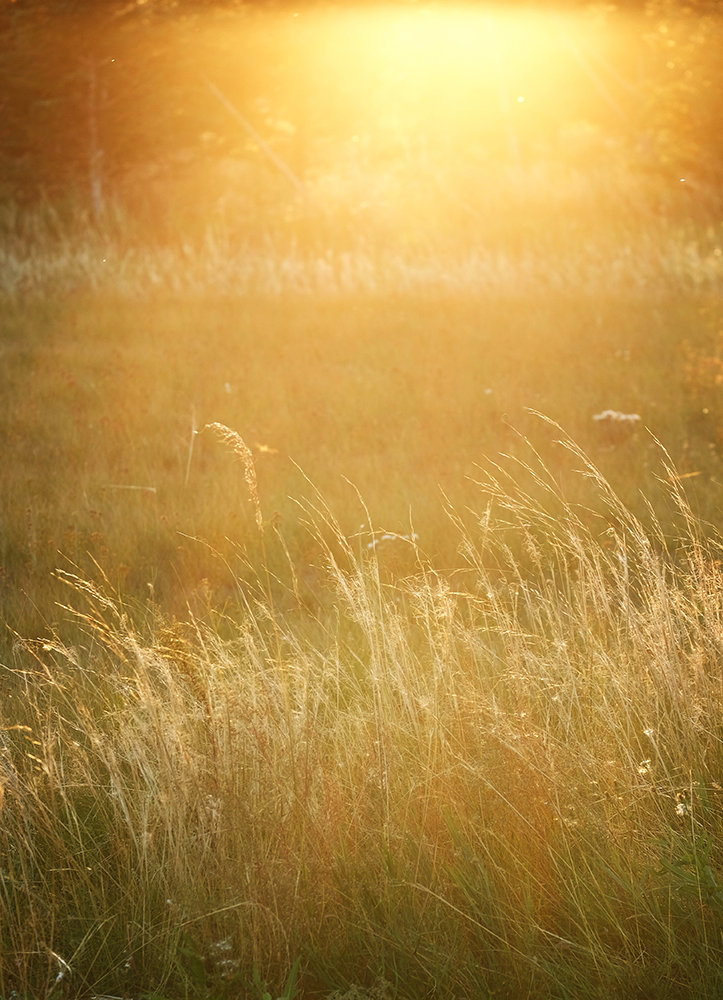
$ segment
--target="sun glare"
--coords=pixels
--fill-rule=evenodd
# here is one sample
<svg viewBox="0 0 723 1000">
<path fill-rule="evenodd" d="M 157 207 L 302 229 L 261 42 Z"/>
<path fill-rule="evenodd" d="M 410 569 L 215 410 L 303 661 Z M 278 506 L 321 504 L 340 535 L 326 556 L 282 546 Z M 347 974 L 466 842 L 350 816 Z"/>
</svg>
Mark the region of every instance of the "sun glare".
<svg viewBox="0 0 723 1000">
<path fill-rule="evenodd" d="M 383 8 L 342 13 L 319 27 L 306 54 L 308 76 L 322 73 L 330 93 L 338 93 L 339 86 L 350 102 L 349 111 L 363 114 L 376 106 L 388 114 L 393 107 L 410 115 L 406 125 L 411 131 L 422 123 L 445 123 L 461 128 L 499 112 L 500 100 L 513 102 L 524 92 L 550 92 L 550 70 L 559 57 L 564 37 L 558 20 L 550 15 L 454 7 L 414 10 Z"/>
<path fill-rule="evenodd" d="M 572 134 L 589 142 L 605 117 L 625 118 L 628 111 L 606 68 L 614 61 L 615 40 L 604 19 L 588 13 L 564 14 L 551 10 L 449 5 L 409 9 L 394 5 L 280 13 L 268 27 L 268 56 L 251 69 L 246 61 L 228 70 L 227 85 L 243 99 L 243 91 L 255 75 L 255 90 L 268 90 L 275 120 L 294 130 L 297 148 L 310 135 L 324 132 L 330 157 L 334 139 L 355 143 L 380 164 L 395 149 L 461 152 L 488 159 L 546 155 Z M 238 53 L 245 51 L 245 26 L 239 25 Z M 226 37 L 229 56 L 235 46 Z"/>
</svg>

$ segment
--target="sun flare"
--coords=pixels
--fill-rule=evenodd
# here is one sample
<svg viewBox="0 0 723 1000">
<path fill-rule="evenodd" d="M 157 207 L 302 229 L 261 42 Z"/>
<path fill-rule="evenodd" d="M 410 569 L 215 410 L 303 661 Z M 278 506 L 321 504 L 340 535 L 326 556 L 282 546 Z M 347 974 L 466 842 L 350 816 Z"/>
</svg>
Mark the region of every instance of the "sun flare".
<svg viewBox="0 0 723 1000">
<path fill-rule="evenodd" d="M 604 18 L 536 10 L 452 5 L 426 8 L 376 7 L 279 15 L 271 32 L 276 59 L 273 68 L 265 64 L 260 74 L 270 74 L 266 88 L 275 96 L 264 100 L 265 121 L 270 128 L 295 136 L 297 145 L 323 122 L 331 137 L 352 142 L 381 159 L 396 143 L 415 151 L 425 144 L 477 155 L 519 157 L 557 146 L 561 136 L 576 130 L 581 134 L 603 129 L 611 113 L 618 118 L 632 114 L 630 89 L 625 90 L 613 65 L 620 45 Z M 247 86 L 249 69 L 244 65 L 241 76 L 230 68 L 222 84 L 239 96 L 242 83 Z M 227 37 L 229 52 L 236 48 Z"/>
</svg>

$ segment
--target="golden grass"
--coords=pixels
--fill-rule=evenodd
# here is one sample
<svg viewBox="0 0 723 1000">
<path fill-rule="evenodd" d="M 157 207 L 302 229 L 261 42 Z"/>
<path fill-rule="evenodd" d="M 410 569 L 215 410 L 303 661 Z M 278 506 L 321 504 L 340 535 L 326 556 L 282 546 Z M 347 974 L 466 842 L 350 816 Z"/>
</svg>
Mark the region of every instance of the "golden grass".
<svg viewBox="0 0 723 1000">
<path fill-rule="evenodd" d="M 645 132 L 609 121 L 579 58 L 551 58 L 545 87 L 516 52 L 536 104 L 501 108 L 498 69 L 474 56 L 492 90 L 461 87 L 456 61 L 445 68 L 443 102 L 434 104 L 435 76 L 380 76 L 371 94 L 351 61 L 351 92 L 307 71 L 294 20 L 279 12 L 283 33 L 270 36 L 266 13 L 238 23 L 259 78 L 236 82 L 233 49 L 219 60 L 216 36 L 178 33 L 179 51 L 227 70 L 219 84 L 239 105 L 270 88 L 283 101 L 262 125 L 276 154 L 292 163 L 295 141 L 282 114 L 316 110 L 299 136 L 301 191 L 237 138 L 237 122 L 215 121 L 218 152 L 163 165 L 162 146 L 119 180 L 94 225 L 76 204 L 0 205 L 1 437 L 8 444 L 1 485 L 0 579 L 7 630 L 0 673 L 0 997 L 251 998 L 302 995 L 344 1000 L 439 997 L 563 1000 L 717 1000 L 722 994 L 721 537 L 716 527 L 723 441 L 720 200 L 687 110 L 687 88 L 700 99 L 700 121 L 713 120 L 715 20 L 671 20 L 644 51 L 638 23 L 622 34 L 624 62 L 608 59 L 619 24 L 586 18 L 579 53 L 602 56 L 606 92 L 644 65 Z M 338 32 L 325 54 L 333 67 L 355 22 L 320 10 L 312 22 Z M 670 26 L 684 59 L 667 103 Z M 207 131 L 208 106 L 199 102 L 193 134 Z M 462 97 L 470 114 L 449 129 Z M 270 77 L 286 65 L 280 91 Z"/>
<path fill-rule="evenodd" d="M 267 183 L 269 201 L 254 212 L 252 228 L 239 231 L 237 210 L 221 204 L 236 188 L 232 180 L 219 181 L 219 208 L 211 224 L 204 213 L 165 239 L 155 232 L 152 223 L 114 203 L 101 226 L 79 225 L 76 213 L 65 219 L 49 204 L 29 211 L 21 229 L 1 214 L 15 216 L 14 206 L 0 206 L 0 296 L 11 301 L 47 295 L 85 292 L 143 298 L 160 294 L 321 298 L 403 295 L 422 297 L 516 294 L 534 295 L 563 290 L 580 294 L 643 295 L 716 291 L 723 275 L 718 189 L 702 182 L 684 187 L 669 172 L 659 177 L 629 166 L 591 163 L 581 167 L 534 162 L 522 169 L 496 162 L 475 170 L 447 163 L 436 165 L 401 158 L 378 172 L 333 162 L 321 166 L 316 185 L 302 196 Z M 367 190 L 363 220 L 355 218 L 352 208 L 363 197 L 358 185 Z M 374 200 L 367 188 L 392 184 L 393 192 Z"/>
<path fill-rule="evenodd" d="M 259 533 L 263 534 L 264 524 L 258 491 L 258 486 L 253 454 L 241 435 L 220 423 L 214 422 L 205 426 L 214 432 L 225 444 L 230 446 L 243 463 L 244 477 L 254 509 L 254 518 Z"/>
<path fill-rule="evenodd" d="M 416 567 L 405 580 L 384 578 L 381 545 L 368 549 L 344 533 L 319 495 L 302 504 L 301 516 L 313 532 L 322 581 L 315 613 L 297 606 L 293 575 L 243 591 L 244 614 L 225 624 L 226 637 L 197 619 L 171 621 L 158 614 L 134 625 L 118 593 L 67 574 L 80 637 L 72 647 L 57 636 L 18 652 L 15 668 L 5 667 L 3 722 L 16 784 L 6 789 L 2 834 L 3 979 L 0 989 L 42 995 L 61 971 L 56 954 L 74 970 L 73 989 L 125 993 L 248 995 L 255 973 L 281 989 L 297 957 L 306 996 L 358 985 L 390 995 L 561 996 L 561 986 L 582 996 L 715 996 L 720 984 L 720 821 L 721 587 L 719 538 L 704 541 L 676 478 L 669 485 L 687 528 L 671 552 L 654 520 L 648 530 L 625 507 L 586 456 L 564 435 L 561 448 L 589 481 L 589 505 L 599 505 L 596 527 L 536 455 L 480 473 L 476 512 L 449 511 L 458 528 L 462 561 L 455 572 L 435 570 L 411 541 Z"/>
</svg>

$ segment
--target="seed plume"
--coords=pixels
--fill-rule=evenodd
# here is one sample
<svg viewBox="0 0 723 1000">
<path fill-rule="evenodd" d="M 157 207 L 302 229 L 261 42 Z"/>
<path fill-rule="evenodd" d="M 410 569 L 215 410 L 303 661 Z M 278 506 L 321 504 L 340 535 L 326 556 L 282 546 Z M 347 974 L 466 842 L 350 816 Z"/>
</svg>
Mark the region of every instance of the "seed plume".
<svg viewBox="0 0 723 1000">
<path fill-rule="evenodd" d="M 215 432 L 224 443 L 230 446 L 243 463 L 244 469 L 244 476 L 252 503 L 254 507 L 256 524 L 260 533 L 263 534 L 263 521 L 258 490 L 257 477 L 252 452 L 241 436 L 235 431 L 220 422 L 213 422 L 205 425 L 205 427 Z"/>
</svg>

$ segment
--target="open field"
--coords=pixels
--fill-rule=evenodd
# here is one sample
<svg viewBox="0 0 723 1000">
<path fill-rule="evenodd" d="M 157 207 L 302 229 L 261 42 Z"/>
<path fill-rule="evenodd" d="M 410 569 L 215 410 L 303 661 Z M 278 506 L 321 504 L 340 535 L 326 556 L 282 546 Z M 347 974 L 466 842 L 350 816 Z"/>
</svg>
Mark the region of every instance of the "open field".
<svg viewBox="0 0 723 1000">
<path fill-rule="evenodd" d="M 437 8 L 383 22 L 395 40 L 377 66 L 374 21 L 340 10 L 292 23 L 283 9 L 241 21 L 260 76 L 244 84 L 279 103 L 262 114 L 233 75 L 228 13 L 216 14 L 197 44 L 235 108 L 243 106 L 291 177 L 217 121 L 200 142 L 217 151 L 138 174 L 132 163 L 101 206 L 52 193 L 29 206 L 9 196 L 0 205 L 0 612 L 0 999 L 122 997 L 131 1000 L 422 1000 L 715 1000 L 723 995 L 723 554 L 720 525 L 723 484 L 723 237 L 720 194 L 706 170 L 679 91 L 671 97 L 637 50 L 638 29 L 598 14 L 558 20 L 548 39 L 533 18 L 551 73 L 519 54 L 502 68 L 491 57 L 509 24 L 483 21 L 488 67 L 459 104 L 477 49 L 415 81 L 413 67 L 446 23 Z M 368 96 L 341 74 L 338 46 L 323 47 L 323 63 L 343 97 L 294 62 L 298 31 L 348 38 L 350 16 L 359 39 L 352 65 L 377 67 Z M 673 20 L 650 23 L 685 51 L 705 119 L 713 99 L 703 85 L 719 21 L 701 16 L 697 32 Z M 640 83 L 655 153 L 643 152 L 609 68 L 614 51 L 617 75 Z M 162 17 L 140 31 L 148 55 L 164 49 Z M 540 105 L 536 116 L 512 121 L 508 98 L 516 94 Z M 193 51 L 180 18 L 178 67 Z M 471 132 L 471 108 L 486 101 L 492 108 Z M 160 108 L 176 84 L 161 74 Z"/>
<path fill-rule="evenodd" d="M 23 634 L 54 622 L 52 572 L 62 555 L 89 573 L 96 559 L 115 587 L 144 600 L 150 586 L 163 607 L 182 614 L 190 597 L 208 586 L 219 596 L 229 595 L 247 548 L 256 546 L 253 516 L 239 468 L 208 431 L 193 434 L 215 420 L 241 432 L 254 452 L 264 518 L 282 527 L 298 559 L 307 558 L 294 500 L 305 493 L 304 474 L 323 493 L 350 535 L 366 518 L 353 489 L 360 491 L 379 530 L 408 533 L 411 515 L 422 548 L 441 568 L 455 566 L 458 542 L 444 512 L 443 491 L 456 508 L 478 503 L 475 463 L 501 452 L 519 452 L 518 433 L 531 433 L 575 499 L 585 493 L 579 476 L 572 476 L 529 408 L 556 419 L 600 466 L 636 514 L 645 511 L 640 491 L 665 506 L 655 435 L 672 453 L 701 519 L 716 523 L 721 485 L 720 449 L 723 420 L 719 305 L 710 290 L 657 296 L 584 294 L 571 289 L 526 294 L 288 295 L 278 297 L 156 296 L 137 299 L 98 293 L 8 303 L 3 317 L 2 434 L 11 452 L 2 474 L 4 518 L 2 549 L 8 620 Z M 627 434 L 594 417 L 608 409 L 640 416 Z"/>
<path fill-rule="evenodd" d="M 721 581 L 716 523 L 720 506 L 720 348 L 715 301 L 707 290 L 658 299 L 566 292 L 542 294 L 126 297 L 99 292 L 7 302 L 3 320 L 3 607 L 8 626 L 3 663 L 2 994 L 49 995 L 65 960 L 74 969 L 71 991 L 153 996 L 254 996 L 253 969 L 280 991 L 296 958 L 305 992 L 354 996 L 716 997 L 720 990 Z M 243 462 L 208 424 L 215 420 L 242 433 L 253 453 L 263 530 L 258 529 Z M 614 485 L 620 500 L 580 473 L 586 466 L 528 406 L 558 419 Z M 642 416 L 628 431 L 592 418 L 607 408 Z M 684 479 L 676 485 L 644 423 L 666 444 Z M 533 468 L 502 460 L 512 478 L 488 481 L 501 451 Z M 686 487 L 696 513 L 681 512 L 674 493 Z M 530 437 L 549 471 L 547 475 L 518 431 Z"/>
</svg>

